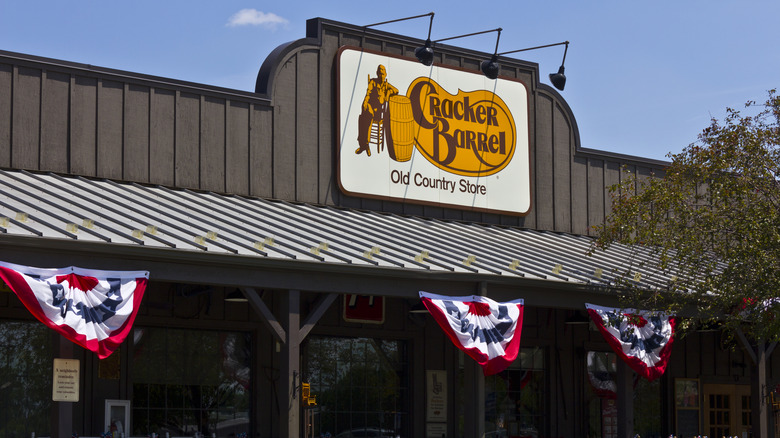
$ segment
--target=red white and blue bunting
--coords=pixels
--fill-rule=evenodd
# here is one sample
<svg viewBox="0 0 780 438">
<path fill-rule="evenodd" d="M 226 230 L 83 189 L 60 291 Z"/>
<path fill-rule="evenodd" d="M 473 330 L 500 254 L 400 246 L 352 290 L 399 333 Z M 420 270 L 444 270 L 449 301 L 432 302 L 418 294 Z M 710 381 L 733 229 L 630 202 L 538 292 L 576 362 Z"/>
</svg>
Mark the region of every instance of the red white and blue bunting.
<svg viewBox="0 0 780 438">
<path fill-rule="evenodd" d="M 149 273 L 145 271 L 130 272 L 124 271 L 105 271 L 70 267 L 55 269 L 39 268 L 0 262 L 0 276 L 33 315 L 44 324 L 60 333 L 73 342 L 96 353 L 102 360 L 116 350 L 130 332 L 148 281 Z"/>
<path fill-rule="evenodd" d="M 670 356 L 675 328 L 675 319 L 664 313 L 603 307 L 590 304 L 586 304 L 589 315 L 612 348 L 635 372 L 649 380 L 653 380 L 663 375 Z"/>
<path fill-rule="evenodd" d="M 504 303 L 499 303 L 483 296 L 471 296 L 453 297 L 432 294 L 420 291 L 420 296 L 427 309 L 454 344 L 481 365 L 486 376 L 498 373 L 507 368 L 518 356 L 522 324 L 524 301 L 520 299 Z"/>
</svg>

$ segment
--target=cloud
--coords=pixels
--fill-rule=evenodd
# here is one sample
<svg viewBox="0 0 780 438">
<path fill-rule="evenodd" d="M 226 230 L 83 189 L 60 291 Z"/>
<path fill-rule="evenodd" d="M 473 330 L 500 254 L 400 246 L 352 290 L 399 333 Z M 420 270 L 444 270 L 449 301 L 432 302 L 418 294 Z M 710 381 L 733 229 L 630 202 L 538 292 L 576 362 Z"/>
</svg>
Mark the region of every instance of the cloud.
<svg viewBox="0 0 780 438">
<path fill-rule="evenodd" d="M 280 26 L 284 26 L 288 24 L 288 20 L 273 13 L 266 13 L 253 9 L 242 9 L 230 17 L 226 25 L 230 27 L 243 26 L 249 25 L 256 26 L 261 26 L 273 30 Z"/>
</svg>

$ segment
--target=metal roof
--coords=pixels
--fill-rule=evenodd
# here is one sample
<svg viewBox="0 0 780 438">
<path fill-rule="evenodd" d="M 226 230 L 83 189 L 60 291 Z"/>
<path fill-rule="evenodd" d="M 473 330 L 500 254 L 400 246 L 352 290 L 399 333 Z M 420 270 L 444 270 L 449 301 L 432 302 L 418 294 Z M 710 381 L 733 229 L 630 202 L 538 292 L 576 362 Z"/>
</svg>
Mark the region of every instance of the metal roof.
<svg viewBox="0 0 780 438">
<path fill-rule="evenodd" d="M 613 270 L 635 263 L 639 274 L 635 279 L 650 287 L 663 285 L 666 280 L 635 261 L 638 253 L 617 245 L 588 257 L 592 238 L 586 236 L 503 226 L 440 220 L 376 212 L 221 194 L 55 174 L 40 174 L 17 170 L 0 170 L 0 235 L 18 235 L 49 239 L 66 239 L 101 242 L 107 245 L 130 245 L 212 253 L 226 253 L 249 257 L 263 257 L 294 261 L 321 262 L 371 267 L 388 267 L 412 270 L 474 273 L 584 284 L 613 285 Z"/>
</svg>

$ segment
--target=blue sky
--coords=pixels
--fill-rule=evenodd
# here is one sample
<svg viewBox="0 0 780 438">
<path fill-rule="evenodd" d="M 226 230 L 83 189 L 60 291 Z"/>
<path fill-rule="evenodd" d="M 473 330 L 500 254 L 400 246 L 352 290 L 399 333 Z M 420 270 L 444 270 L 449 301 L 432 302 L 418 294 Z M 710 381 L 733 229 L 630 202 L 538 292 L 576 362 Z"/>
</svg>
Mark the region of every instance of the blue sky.
<svg viewBox="0 0 780 438">
<path fill-rule="evenodd" d="M 355 1 L 222 1 L 142 0 L 123 2 L 106 0 L 0 0 L 0 49 L 231 88 L 252 91 L 258 69 L 266 57 L 278 45 L 304 37 L 306 19 L 317 17 L 361 25 L 435 11 L 432 39 L 502 27 L 499 52 L 570 40 L 566 62 L 567 88 L 561 93 L 575 113 L 583 147 L 664 160 L 667 152 L 678 152 L 695 139 L 712 117 L 722 118 L 726 107 L 741 108 L 747 100 L 764 101 L 767 90 L 780 86 L 780 25 L 780 1 L 775 0 L 589 1 L 560 0 L 556 2 L 496 0 L 492 2 L 428 1 L 359 2 Z M 539 64 L 543 78 L 558 69 L 563 53 L 562 46 L 512 55 Z M 428 26 L 428 17 L 380 26 L 383 30 L 425 39 Z M 451 44 L 491 53 L 495 46 L 495 33 L 456 40 Z"/>
</svg>

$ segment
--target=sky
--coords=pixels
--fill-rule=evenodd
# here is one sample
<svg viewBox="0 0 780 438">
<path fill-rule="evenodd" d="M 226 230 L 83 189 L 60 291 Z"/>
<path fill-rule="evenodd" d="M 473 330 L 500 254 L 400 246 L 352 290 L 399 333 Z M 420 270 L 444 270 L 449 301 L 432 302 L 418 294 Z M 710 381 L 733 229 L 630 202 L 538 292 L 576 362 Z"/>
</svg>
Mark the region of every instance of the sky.
<svg viewBox="0 0 780 438">
<path fill-rule="evenodd" d="M 570 40 L 565 62 L 567 84 L 561 94 L 575 114 L 582 147 L 661 160 L 693 143 L 712 118 L 723 119 L 727 107 L 741 109 L 748 100 L 763 102 L 769 90 L 780 86 L 780 0 L 662 0 L 650 1 L 625 0 L 491 1 L 446 1 L 396 0 L 391 2 L 325 1 L 233 1 L 136 0 L 127 3 L 109 0 L 0 0 L 0 50 L 15 52 L 253 92 L 257 72 L 268 55 L 279 45 L 305 37 L 306 19 L 320 17 L 359 26 L 433 12 L 432 40 L 502 27 L 499 52 Z M 563 56 L 563 45 L 509 55 L 539 64 L 541 76 L 547 84 L 547 74 L 556 72 Z M 377 26 L 384 31 L 426 39 L 429 17 Z M 495 47 L 495 32 L 447 42 L 468 49 L 492 53 Z"/>
</svg>

